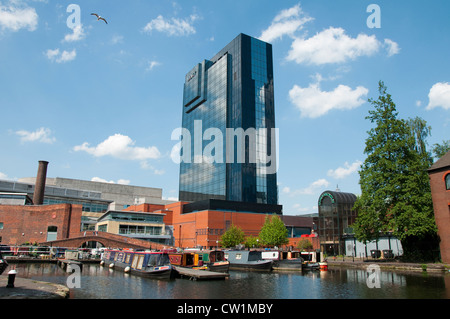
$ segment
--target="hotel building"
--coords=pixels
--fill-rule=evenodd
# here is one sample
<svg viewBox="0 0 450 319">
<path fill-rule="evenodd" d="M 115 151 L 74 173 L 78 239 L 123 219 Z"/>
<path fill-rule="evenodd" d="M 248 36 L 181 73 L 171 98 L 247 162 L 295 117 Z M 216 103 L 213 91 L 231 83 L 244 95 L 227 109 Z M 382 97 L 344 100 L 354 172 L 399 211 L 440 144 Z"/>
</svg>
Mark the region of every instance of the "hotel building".
<svg viewBox="0 0 450 319">
<path fill-rule="evenodd" d="M 182 121 L 183 137 L 181 141 L 181 154 L 179 189 L 179 201 L 194 202 L 213 199 L 229 201 L 278 205 L 276 166 L 276 147 L 274 103 L 272 45 L 244 34 L 240 34 L 209 60 L 204 60 L 187 73 L 185 77 L 182 113 Z M 277 213 L 281 213 L 280 206 Z"/>
</svg>

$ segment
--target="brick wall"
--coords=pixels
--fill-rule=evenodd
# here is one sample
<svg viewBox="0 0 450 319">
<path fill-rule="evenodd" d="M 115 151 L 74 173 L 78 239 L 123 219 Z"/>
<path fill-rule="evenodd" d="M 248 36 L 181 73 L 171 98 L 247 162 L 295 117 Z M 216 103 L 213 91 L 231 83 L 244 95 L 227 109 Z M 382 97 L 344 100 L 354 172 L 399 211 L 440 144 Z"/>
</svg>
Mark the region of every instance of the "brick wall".
<svg viewBox="0 0 450 319">
<path fill-rule="evenodd" d="M 57 239 L 69 238 L 73 234 L 79 233 L 80 231 L 82 209 L 82 205 L 60 204 L 55 205 L 21 206 L 0 205 L 0 221 L 3 225 L 3 229 L 0 229 L 1 244 L 14 245 L 19 245 L 25 243 L 43 242 L 47 240 L 47 231 L 49 226 L 57 226 Z"/>
<path fill-rule="evenodd" d="M 440 249 L 442 262 L 446 263 L 450 263 L 450 190 L 446 190 L 444 177 L 448 174 L 450 174 L 450 166 L 445 169 L 433 171 L 429 173 L 430 182 L 435 218 L 436 224 L 438 228 L 438 234 L 440 238 Z"/>
</svg>

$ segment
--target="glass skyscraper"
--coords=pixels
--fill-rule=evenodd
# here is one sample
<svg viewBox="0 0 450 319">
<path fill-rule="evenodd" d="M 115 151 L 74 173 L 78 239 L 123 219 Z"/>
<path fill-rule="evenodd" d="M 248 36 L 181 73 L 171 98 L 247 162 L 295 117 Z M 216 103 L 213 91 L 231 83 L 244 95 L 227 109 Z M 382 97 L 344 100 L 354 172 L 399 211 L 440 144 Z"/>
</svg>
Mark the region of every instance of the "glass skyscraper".
<svg viewBox="0 0 450 319">
<path fill-rule="evenodd" d="M 213 199 L 251 203 L 278 204 L 276 169 L 276 150 L 272 48 L 269 44 L 244 34 L 240 34 L 212 58 L 199 63 L 186 74 L 184 86 L 181 149 L 179 200 L 192 202 Z"/>
</svg>

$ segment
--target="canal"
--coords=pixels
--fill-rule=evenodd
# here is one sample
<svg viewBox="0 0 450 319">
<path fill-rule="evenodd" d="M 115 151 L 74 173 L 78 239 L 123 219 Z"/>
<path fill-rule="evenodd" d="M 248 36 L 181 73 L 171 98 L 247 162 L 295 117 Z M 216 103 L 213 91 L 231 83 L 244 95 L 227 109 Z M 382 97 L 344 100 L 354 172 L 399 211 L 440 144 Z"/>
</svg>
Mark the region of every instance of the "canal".
<svg viewBox="0 0 450 319">
<path fill-rule="evenodd" d="M 230 271 L 230 279 L 211 281 L 193 281 L 185 279 L 177 279 L 166 281 L 150 279 L 124 273 L 119 270 L 111 269 L 94 264 L 84 264 L 78 283 L 80 288 L 70 288 L 70 299 L 77 299 L 450 299 L 450 273 L 390 272 L 383 271 L 376 273 L 376 280 L 370 281 L 365 269 L 343 268 L 333 268 L 326 271 L 311 271 L 302 273 L 292 272 L 275 272 L 267 273 Z M 55 264 L 33 263 L 9 265 L 16 268 L 19 277 L 67 285 L 70 280 L 69 274 Z"/>
</svg>

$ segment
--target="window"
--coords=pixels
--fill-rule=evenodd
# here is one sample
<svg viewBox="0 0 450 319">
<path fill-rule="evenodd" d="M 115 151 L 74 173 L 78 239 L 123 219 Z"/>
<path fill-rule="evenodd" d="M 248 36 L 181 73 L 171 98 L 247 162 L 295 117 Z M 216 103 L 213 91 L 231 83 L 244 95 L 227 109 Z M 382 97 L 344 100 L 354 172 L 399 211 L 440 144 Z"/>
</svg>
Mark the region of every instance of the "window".
<svg viewBox="0 0 450 319">
<path fill-rule="evenodd" d="M 445 176 L 445 180 L 446 190 L 450 190 L 450 173 L 449 173 Z"/>
<path fill-rule="evenodd" d="M 47 241 L 52 241 L 57 239 L 57 226 L 48 226 L 47 231 Z"/>
<path fill-rule="evenodd" d="M 3 229 L 3 222 L 0 222 L 0 230 Z"/>
</svg>

